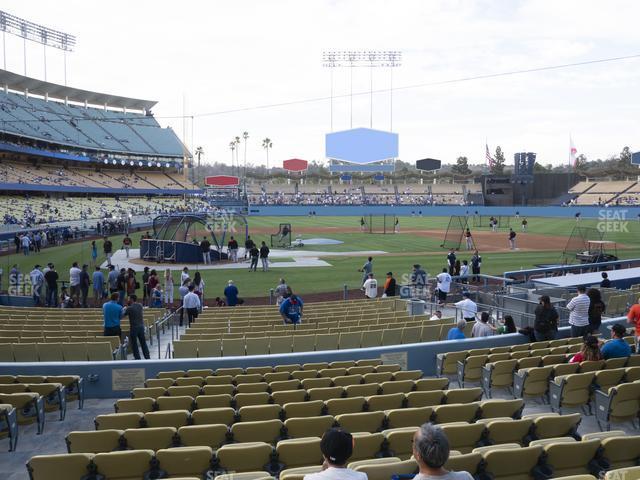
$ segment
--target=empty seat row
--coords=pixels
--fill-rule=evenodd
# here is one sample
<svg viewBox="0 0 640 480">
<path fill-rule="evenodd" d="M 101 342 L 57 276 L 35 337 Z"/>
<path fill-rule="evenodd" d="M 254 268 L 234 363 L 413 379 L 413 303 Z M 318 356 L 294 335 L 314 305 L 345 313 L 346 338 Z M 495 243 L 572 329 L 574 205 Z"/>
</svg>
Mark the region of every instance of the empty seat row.
<svg viewBox="0 0 640 480">
<path fill-rule="evenodd" d="M 78 375 L 14 375 L 0 375 L 0 388 L 14 384 L 61 384 L 64 388 L 66 400 L 68 402 L 78 400 L 79 404 L 78 407 L 82 410 L 84 399 L 84 385 L 83 378 Z"/>
<path fill-rule="evenodd" d="M 11 384 L 0 384 L 0 394 L 35 393 L 42 397 L 45 411 L 51 411 L 58 410 L 59 414 L 60 420 L 64 420 L 66 413 L 66 394 L 64 385 L 60 383 L 13 383 Z"/>
<path fill-rule="evenodd" d="M 94 418 L 96 430 L 112 429 L 123 430 L 130 428 L 161 427 L 169 426 L 177 428 L 187 425 L 221 424 L 232 425 L 236 423 L 270 420 L 282 420 L 294 418 L 319 417 L 327 414 L 336 417 L 345 414 L 353 415 L 353 418 L 365 419 L 369 422 L 379 422 L 373 431 L 383 428 L 388 422 L 385 413 L 392 410 L 397 411 L 397 415 L 413 419 L 415 415 L 424 415 L 429 413 L 428 418 L 439 423 L 445 423 L 457 421 L 472 422 L 479 418 L 510 417 L 518 417 L 521 413 L 523 405 L 522 400 L 488 400 L 481 402 L 442 404 L 427 401 L 408 407 L 398 406 L 398 398 L 380 398 L 378 407 L 391 407 L 387 409 L 364 411 L 367 400 L 361 397 L 347 399 L 333 399 L 325 401 L 293 402 L 282 405 L 258 405 L 244 406 L 237 410 L 230 407 L 220 407 L 202 408 L 191 411 L 187 409 L 119 413 L 98 415 Z"/>
<path fill-rule="evenodd" d="M 108 361 L 116 358 L 111 342 L 99 341 L 88 341 L 84 342 L 62 343 L 0 343 L 0 362 L 34 362 L 43 361 L 51 362 L 74 361 Z"/>
<path fill-rule="evenodd" d="M 468 403 L 478 401 L 482 398 L 482 390 L 478 388 L 470 388 L 447 390 L 402 391 L 397 389 L 382 394 L 377 384 L 341 387 L 332 387 L 311 389 L 307 391 L 302 389 L 277 391 L 270 394 L 266 392 L 250 393 L 240 393 L 233 396 L 228 393 L 204 394 L 200 395 L 198 391 L 186 392 L 182 395 L 152 395 L 161 393 L 162 388 L 134 389 L 143 391 L 134 392 L 134 398 L 117 400 L 115 404 L 115 412 L 148 412 L 158 410 L 196 410 L 204 408 L 232 408 L 237 410 L 248 406 L 271 405 L 285 405 L 294 403 L 335 401 L 331 405 L 354 405 L 355 411 L 427 406 L 449 403 Z M 196 389 L 198 387 L 169 387 L 173 388 Z M 400 382 L 395 382 L 388 385 L 395 385 Z"/>
<path fill-rule="evenodd" d="M 354 360 L 327 362 L 318 362 L 301 364 L 292 364 L 269 366 L 247 367 L 248 368 L 236 367 L 231 367 L 219 368 L 214 371 L 211 369 L 199 369 L 164 371 L 159 371 L 155 378 L 171 378 L 176 379 L 182 377 L 203 376 L 201 377 L 216 376 L 233 376 L 245 374 L 260 374 L 264 375 L 268 373 L 292 372 L 302 370 L 319 370 L 331 368 L 342 368 L 347 369 L 353 367 L 372 366 L 376 368 L 376 372 L 388 371 L 393 372 L 400 370 L 400 366 L 396 364 L 383 364 L 380 359 L 365 359 L 361 360 Z"/>
</svg>

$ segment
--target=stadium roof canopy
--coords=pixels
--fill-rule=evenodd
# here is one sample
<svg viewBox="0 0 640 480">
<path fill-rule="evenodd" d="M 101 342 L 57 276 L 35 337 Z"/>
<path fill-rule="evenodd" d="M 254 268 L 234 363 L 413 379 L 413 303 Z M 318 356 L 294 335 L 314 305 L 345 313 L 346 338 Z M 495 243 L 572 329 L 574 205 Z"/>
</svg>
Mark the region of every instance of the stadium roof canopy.
<svg viewBox="0 0 640 480">
<path fill-rule="evenodd" d="M 45 97 L 91 105 L 132 110 L 147 111 L 156 105 L 156 101 L 137 99 L 115 95 L 100 93 L 66 86 L 36 79 L 0 69 L 0 86 L 9 90 L 28 93 Z"/>
</svg>

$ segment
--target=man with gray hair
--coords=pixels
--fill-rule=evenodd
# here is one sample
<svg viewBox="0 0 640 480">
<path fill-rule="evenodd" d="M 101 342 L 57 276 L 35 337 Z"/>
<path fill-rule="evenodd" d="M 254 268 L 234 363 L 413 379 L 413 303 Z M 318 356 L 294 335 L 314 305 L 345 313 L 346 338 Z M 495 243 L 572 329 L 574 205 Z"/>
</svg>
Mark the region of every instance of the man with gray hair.
<svg viewBox="0 0 640 480">
<path fill-rule="evenodd" d="M 414 478 L 414 480 L 473 480 L 472 475 L 467 472 L 452 472 L 445 469 L 444 466 L 449 457 L 450 449 L 448 440 L 441 428 L 430 423 L 425 423 L 415 433 L 413 439 L 413 455 L 418 464 L 419 472 Z"/>
<path fill-rule="evenodd" d="M 463 319 L 457 320 L 456 327 L 449 330 L 447 340 L 460 340 L 466 338 L 464 332 L 465 328 L 467 324 L 467 321 Z"/>
</svg>

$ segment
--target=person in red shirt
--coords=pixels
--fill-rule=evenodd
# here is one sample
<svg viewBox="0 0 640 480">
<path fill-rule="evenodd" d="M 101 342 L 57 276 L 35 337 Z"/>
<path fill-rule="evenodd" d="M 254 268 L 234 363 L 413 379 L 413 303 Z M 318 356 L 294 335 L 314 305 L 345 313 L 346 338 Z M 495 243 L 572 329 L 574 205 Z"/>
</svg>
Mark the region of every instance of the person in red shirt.
<svg viewBox="0 0 640 480">
<path fill-rule="evenodd" d="M 602 354 L 599 347 L 599 342 L 597 337 L 589 335 L 585 339 L 580 351 L 573 356 L 569 361 L 569 363 L 580 363 L 584 361 L 597 361 L 603 359 Z"/>
<path fill-rule="evenodd" d="M 628 322 L 634 325 L 635 327 L 636 343 L 636 347 L 640 341 L 640 297 L 637 303 L 632 306 L 629 311 L 627 315 Z"/>
</svg>

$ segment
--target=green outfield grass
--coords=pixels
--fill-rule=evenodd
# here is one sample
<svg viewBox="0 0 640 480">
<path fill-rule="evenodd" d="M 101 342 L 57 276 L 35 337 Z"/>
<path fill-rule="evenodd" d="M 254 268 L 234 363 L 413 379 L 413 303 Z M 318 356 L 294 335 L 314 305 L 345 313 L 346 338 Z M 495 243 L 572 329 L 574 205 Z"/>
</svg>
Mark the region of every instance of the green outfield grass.
<svg viewBox="0 0 640 480">
<path fill-rule="evenodd" d="M 379 277 L 392 270 L 400 281 L 409 273 L 414 263 L 421 263 L 431 275 L 439 272 L 444 265 L 446 252 L 439 246 L 443 238 L 430 238 L 405 232 L 412 230 L 442 230 L 446 228 L 449 219 L 445 217 L 400 217 L 401 233 L 388 235 L 339 232 L 346 229 L 353 230 L 359 228 L 359 217 L 249 217 L 249 234 L 258 242 L 263 240 L 269 243 L 269 233 L 256 233 L 251 229 L 261 229 L 275 234 L 279 223 L 291 223 L 294 236 L 299 228 L 324 228 L 337 227 L 335 232 L 314 233 L 302 234 L 303 238 L 321 237 L 342 240 L 344 244 L 305 246 L 305 250 L 333 252 L 382 250 L 394 255 L 377 255 L 374 260 L 374 271 Z M 355 255 L 346 257 L 323 257 L 332 267 L 294 268 L 278 268 L 279 260 L 275 261 L 270 272 L 249 272 L 245 270 L 218 270 L 202 272 L 206 285 L 205 294 L 208 299 L 220 295 L 228 279 L 234 279 L 243 297 L 262 297 L 277 284 L 279 278 L 284 277 L 295 290 L 301 293 L 339 291 L 346 284 L 348 288 L 359 288 L 361 276 L 356 270 L 365 262 L 365 257 Z M 40 253 L 27 256 L 11 254 L 0 258 L 3 270 L 2 288 L 6 289 L 8 285 L 8 272 L 13 264 L 17 264 L 23 274 L 28 274 L 35 264 L 45 265 L 48 261 L 54 263 L 62 279 L 68 279 L 68 270 L 73 261 L 90 264 L 90 242 L 83 242 L 45 249 Z M 491 253 L 483 253 L 483 273 L 499 275 L 506 271 L 532 267 L 537 264 L 558 262 L 565 242 L 559 242 L 557 251 L 529 252 L 522 251 Z M 633 221 L 626 225 L 626 231 L 610 232 L 604 238 L 632 247 L 618 250 L 618 255 L 622 258 L 640 257 L 640 223 Z M 538 218 L 529 218 L 529 232 L 543 235 L 568 236 L 576 223 L 574 219 Z M 598 221 L 582 219 L 579 225 L 596 227 Z M 102 254 L 102 240 L 97 240 L 100 264 L 105 260 Z M 111 237 L 115 248 L 120 247 L 122 236 Z M 132 235 L 134 246 L 138 246 L 141 233 Z M 171 265 L 177 280 L 181 265 Z M 459 259 L 470 258 L 470 253 L 460 252 Z M 517 224 L 519 232 L 519 220 L 512 218 L 512 224 Z M 489 230 L 484 227 L 474 230 Z"/>
</svg>

